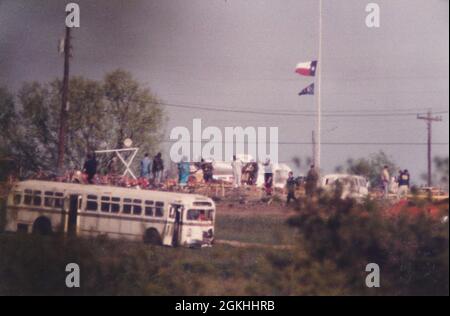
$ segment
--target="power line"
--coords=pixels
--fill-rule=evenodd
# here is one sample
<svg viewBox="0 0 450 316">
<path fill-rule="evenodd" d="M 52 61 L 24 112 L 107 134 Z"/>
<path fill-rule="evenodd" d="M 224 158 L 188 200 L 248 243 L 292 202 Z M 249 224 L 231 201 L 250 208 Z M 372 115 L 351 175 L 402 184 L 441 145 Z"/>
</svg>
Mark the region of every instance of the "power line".
<svg viewBox="0 0 450 316">
<path fill-rule="evenodd" d="M 378 145 L 395 146 L 425 146 L 429 144 L 425 142 L 322 142 L 322 145 L 339 146 L 339 145 L 346 146 L 374 146 Z M 182 141 L 170 140 L 168 141 L 161 141 L 164 143 L 187 143 L 191 144 L 195 143 L 224 144 L 244 144 L 248 145 L 253 144 L 258 144 L 254 142 L 221 142 L 217 141 L 213 142 L 207 140 L 197 141 Z M 278 145 L 313 145 L 313 142 L 278 142 Z M 450 142 L 437 142 L 432 145 L 448 146 Z"/>
<path fill-rule="evenodd" d="M 209 107 L 201 105 L 193 105 L 183 104 L 169 103 L 161 102 L 160 104 L 165 106 L 172 107 L 208 111 L 230 113 L 253 114 L 261 115 L 280 116 L 288 116 L 311 117 L 315 117 L 315 112 L 274 112 L 251 110 L 245 110 L 226 108 Z M 353 113 L 342 114 L 334 113 L 323 113 L 322 116 L 327 117 L 381 117 L 404 116 L 416 116 L 418 112 L 391 113 L 388 112 L 384 113 L 358 113 Z M 439 111 L 441 112 L 436 112 L 436 114 L 446 114 L 450 111 Z"/>
</svg>

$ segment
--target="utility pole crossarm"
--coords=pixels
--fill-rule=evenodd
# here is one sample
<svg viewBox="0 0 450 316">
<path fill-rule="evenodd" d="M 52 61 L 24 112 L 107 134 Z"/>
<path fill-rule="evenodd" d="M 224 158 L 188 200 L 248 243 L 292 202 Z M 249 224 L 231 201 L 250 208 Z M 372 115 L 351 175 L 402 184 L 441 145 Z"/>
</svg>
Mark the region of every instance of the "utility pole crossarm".
<svg viewBox="0 0 450 316">
<path fill-rule="evenodd" d="M 438 116 L 440 117 L 433 117 L 429 116 L 417 115 L 417 119 L 429 121 L 439 122 L 442 121 L 442 117 Z"/>
</svg>

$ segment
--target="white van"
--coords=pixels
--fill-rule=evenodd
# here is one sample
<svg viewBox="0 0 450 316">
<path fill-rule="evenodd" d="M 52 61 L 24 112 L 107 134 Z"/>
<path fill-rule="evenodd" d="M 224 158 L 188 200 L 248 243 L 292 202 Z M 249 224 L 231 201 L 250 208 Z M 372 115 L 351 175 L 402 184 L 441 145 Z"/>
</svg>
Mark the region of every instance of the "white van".
<svg viewBox="0 0 450 316">
<path fill-rule="evenodd" d="M 321 179 L 320 186 L 326 191 L 330 192 L 334 191 L 338 183 L 343 186 L 343 191 L 341 197 L 342 199 L 351 198 L 360 199 L 368 196 L 369 192 L 369 183 L 365 177 L 356 175 L 344 174 L 330 174 L 322 177 Z"/>
</svg>

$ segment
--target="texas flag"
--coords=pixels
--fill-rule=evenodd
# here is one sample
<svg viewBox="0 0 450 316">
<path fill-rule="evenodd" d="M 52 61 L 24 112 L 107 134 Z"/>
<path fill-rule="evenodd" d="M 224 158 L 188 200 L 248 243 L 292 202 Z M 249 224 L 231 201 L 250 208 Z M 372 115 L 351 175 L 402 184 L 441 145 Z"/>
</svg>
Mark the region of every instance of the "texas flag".
<svg viewBox="0 0 450 316">
<path fill-rule="evenodd" d="M 296 68 L 295 72 L 301 75 L 308 76 L 315 76 L 317 65 L 317 61 L 308 61 L 310 62 L 300 63 L 296 66 Z"/>
<path fill-rule="evenodd" d="M 314 95 L 314 83 L 311 84 L 300 92 L 299 95 L 299 96 L 306 95 Z"/>
</svg>

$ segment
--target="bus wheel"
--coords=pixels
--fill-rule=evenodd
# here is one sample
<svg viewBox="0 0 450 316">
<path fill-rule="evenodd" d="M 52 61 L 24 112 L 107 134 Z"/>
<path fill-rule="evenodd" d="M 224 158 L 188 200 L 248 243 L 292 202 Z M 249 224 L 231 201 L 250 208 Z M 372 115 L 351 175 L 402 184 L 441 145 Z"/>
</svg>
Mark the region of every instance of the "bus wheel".
<svg viewBox="0 0 450 316">
<path fill-rule="evenodd" d="M 148 244 L 157 245 L 161 245 L 162 243 L 161 237 L 160 236 L 157 230 L 153 228 L 149 228 L 151 229 L 147 229 L 144 235 L 144 243 Z"/>
<path fill-rule="evenodd" d="M 36 219 L 33 225 L 32 232 L 36 234 L 45 235 L 50 235 L 52 232 L 52 228 L 50 220 L 46 217 L 38 217 L 40 218 Z"/>
</svg>

